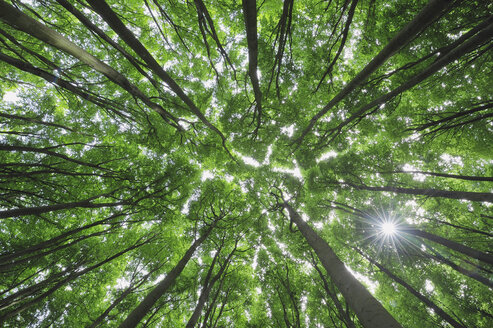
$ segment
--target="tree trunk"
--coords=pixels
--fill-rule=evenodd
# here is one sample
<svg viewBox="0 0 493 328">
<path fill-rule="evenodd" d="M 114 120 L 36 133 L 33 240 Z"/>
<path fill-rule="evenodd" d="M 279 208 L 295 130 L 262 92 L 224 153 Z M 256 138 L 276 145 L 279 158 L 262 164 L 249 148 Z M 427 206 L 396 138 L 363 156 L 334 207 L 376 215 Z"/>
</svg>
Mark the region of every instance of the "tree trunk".
<svg viewBox="0 0 493 328">
<path fill-rule="evenodd" d="M 30 17 L 4 1 L 0 0 L 0 19 L 13 27 L 37 38 L 42 41 L 47 43 L 73 56 L 102 74 L 128 92 L 132 95 L 141 100 L 150 108 L 159 113 L 167 123 L 179 129 L 179 125 L 173 124 L 168 120 L 179 121 L 159 105 L 151 101 L 138 87 L 133 84 L 122 74 L 90 54 L 57 32 L 42 24 Z"/>
<path fill-rule="evenodd" d="M 418 13 L 418 15 L 395 35 L 387 44 L 338 94 L 321 110 L 311 119 L 308 125 L 303 131 L 301 135 L 295 142 L 299 144 L 321 117 L 322 117 L 332 108 L 344 98 L 358 86 L 362 83 L 388 59 L 413 39 L 424 29 L 438 17 L 442 14 L 443 10 L 449 5 L 450 1 L 440 0 L 430 0 L 428 4 Z"/>
<path fill-rule="evenodd" d="M 215 225 L 212 225 L 204 234 L 193 243 L 182 258 L 172 270 L 167 275 L 152 291 L 148 293 L 138 306 L 134 309 L 120 325 L 119 328 L 131 328 L 136 327 L 146 314 L 151 310 L 153 306 L 158 300 L 173 284 L 176 279 L 181 273 L 196 250 L 208 236 Z"/>
<path fill-rule="evenodd" d="M 194 114 L 208 127 L 220 136 L 223 142 L 226 140 L 225 136 L 210 122 L 207 119 L 193 102 L 185 93 L 182 89 L 161 66 L 145 47 L 123 23 L 112 9 L 106 4 L 104 0 L 86 0 L 91 6 L 119 36 L 128 45 L 139 55 L 155 74 L 161 78 L 170 88 L 188 107 L 190 111 Z"/>
<path fill-rule="evenodd" d="M 206 278 L 204 282 L 204 286 L 195 309 L 188 322 L 186 328 L 194 328 L 199 319 L 203 308 L 215 283 L 219 280 L 225 271 L 228 266 L 231 259 L 236 250 L 237 242 L 234 248 L 220 267 L 218 272 L 211 280 L 210 277 L 211 277 L 215 262 L 219 257 L 222 246 L 219 249 L 212 263 Z"/>
<path fill-rule="evenodd" d="M 390 174 L 419 174 L 428 175 L 447 178 L 464 180 L 473 181 L 488 181 L 493 182 L 493 177 L 488 177 L 470 176 L 458 175 L 442 173 L 431 172 L 421 171 L 392 171 L 388 172 L 379 172 L 377 173 L 385 174 L 389 173 Z"/>
<path fill-rule="evenodd" d="M 312 264 L 321 279 L 323 283 L 324 288 L 327 294 L 332 300 L 339 314 L 339 319 L 344 322 L 347 328 L 357 328 L 347 312 L 343 308 L 335 292 L 329 288 L 329 284 L 325 276 L 322 271 L 318 266 L 312 254 Z"/>
<path fill-rule="evenodd" d="M 34 207 L 13 209 L 4 211 L 0 211 L 0 218 L 6 218 L 23 216 L 28 215 L 38 215 L 44 213 L 75 208 L 95 208 L 110 207 L 119 205 L 123 204 L 119 202 L 113 203 L 92 203 L 91 200 L 97 198 L 92 196 L 92 198 L 85 200 L 77 202 L 66 203 Z"/>
<path fill-rule="evenodd" d="M 458 243 L 436 235 L 420 230 L 412 228 L 403 228 L 402 231 L 409 234 L 427 239 L 431 241 L 439 244 L 466 255 L 492 265 L 493 265 L 493 255 L 488 254 L 474 249 Z"/>
<path fill-rule="evenodd" d="M 346 268 L 343 262 L 337 256 L 332 249 L 301 217 L 286 201 L 282 206 L 288 210 L 291 219 L 296 225 L 308 243 L 314 250 L 327 272 L 338 289 L 342 294 L 358 317 L 362 325 L 366 328 L 393 328 L 401 326 L 373 296 L 368 291 Z"/>
<path fill-rule="evenodd" d="M 402 279 L 398 277 L 384 267 L 379 263 L 364 254 L 358 249 L 355 249 L 371 263 L 378 267 L 378 268 L 396 282 L 403 286 L 405 288 L 412 294 L 430 308 L 432 308 L 440 317 L 446 321 L 455 328 L 467 328 L 455 320 L 448 314 L 432 301 L 424 296 L 418 291 L 408 284 Z"/>
<path fill-rule="evenodd" d="M 392 99 L 402 93 L 412 88 L 436 73 L 447 65 L 480 46 L 491 39 L 493 35 L 493 26 L 492 19 L 491 17 L 486 20 L 491 23 L 468 40 L 457 46 L 440 57 L 428 67 L 393 90 L 383 95 L 363 106 L 332 130 L 335 134 L 331 140 L 333 140 L 342 129 L 354 120 L 362 118 L 371 109 L 381 105 Z M 486 22 L 484 22 L 479 25 L 483 25 Z"/>
<path fill-rule="evenodd" d="M 261 122 L 262 102 L 262 95 L 260 90 L 259 81 L 257 73 L 258 61 L 258 51 L 257 28 L 257 15 L 256 0 L 243 0 L 242 3 L 244 19 L 245 24 L 248 48 L 249 65 L 248 72 L 252 85 L 254 93 L 256 105 L 257 130 Z"/>
<path fill-rule="evenodd" d="M 154 239 L 152 237 L 144 241 L 129 247 L 122 251 L 117 253 L 110 257 L 94 265 L 77 272 L 72 273 L 58 282 L 52 287 L 45 292 L 40 295 L 35 297 L 24 303 L 15 309 L 7 313 L 0 317 L 0 324 L 5 320 L 14 316 L 24 311 L 33 305 L 39 302 L 52 294 L 57 290 L 62 287 L 66 284 L 91 271 L 121 256 L 130 251 L 150 242 Z M 7 304 L 4 308 L 11 306 Z M 17 299 L 14 304 L 18 302 Z"/>
<path fill-rule="evenodd" d="M 6 263 L 26 254 L 31 253 L 57 245 L 67 240 L 72 235 L 95 226 L 106 224 L 112 224 L 110 221 L 118 217 L 125 215 L 125 213 L 118 213 L 106 218 L 86 225 L 63 233 L 62 234 L 48 240 L 39 243 L 33 246 L 17 251 L 13 253 L 8 253 L 0 254 L 0 263 Z"/>
<path fill-rule="evenodd" d="M 450 191 L 446 190 L 433 189 L 429 188 L 407 188 L 387 186 L 381 187 L 375 187 L 363 185 L 357 185 L 350 183 L 342 183 L 353 187 L 357 189 L 373 191 L 384 191 L 404 194 L 417 195 L 421 195 L 431 197 L 438 197 L 454 199 L 458 199 L 474 201 L 481 202 L 489 202 L 493 203 L 493 193 L 481 192 Z"/>
<path fill-rule="evenodd" d="M 493 289 L 493 281 L 489 279 L 484 277 L 477 272 L 469 270 L 457 264 L 446 258 L 436 251 L 432 250 L 435 255 L 425 253 L 427 257 L 432 259 L 443 263 L 447 265 L 458 272 L 479 282 L 483 284 L 488 287 Z"/>
</svg>

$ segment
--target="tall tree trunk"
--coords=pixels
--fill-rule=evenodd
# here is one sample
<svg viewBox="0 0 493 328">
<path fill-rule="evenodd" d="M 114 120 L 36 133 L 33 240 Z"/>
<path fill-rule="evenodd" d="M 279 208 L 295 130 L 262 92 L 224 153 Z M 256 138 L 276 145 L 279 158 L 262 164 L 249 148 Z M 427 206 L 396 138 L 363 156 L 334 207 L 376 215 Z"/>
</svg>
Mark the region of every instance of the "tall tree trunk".
<svg viewBox="0 0 493 328">
<path fill-rule="evenodd" d="M 337 256 L 330 246 L 315 232 L 286 201 L 282 206 L 288 210 L 291 219 L 296 225 L 308 243 L 313 249 L 327 272 L 338 289 L 342 294 L 359 319 L 362 325 L 366 328 L 393 328 L 401 326 L 387 311 L 351 273 L 346 268 L 343 262 Z"/>
<path fill-rule="evenodd" d="M 123 23 L 117 15 L 108 5 L 104 0 L 86 0 L 91 6 L 119 36 L 128 45 L 139 55 L 155 74 L 161 78 L 170 88 L 187 106 L 191 112 L 195 115 L 209 128 L 219 135 L 224 144 L 226 137 L 210 122 L 207 119 L 201 111 L 185 93 L 183 90 L 171 77 L 156 60 L 147 49 Z"/>
<path fill-rule="evenodd" d="M 56 284 L 40 295 L 35 297 L 31 299 L 19 306 L 15 309 L 7 313 L 0 317 L 0 324 L 5 320 L 9 318 L 13 317 L 20 313 L 54 293 L 57 290 L 62 287 L 66 284 L 95 269 L 125 254 L 130 251 L 148 243 L 154 239 L 151 237 L 146 240 L 137 244 L 131 246 L 96 264 L 77 272 L 73 272 L 66 277 L 56 283 Z M 10 307 L 10 304 L 6 304 L 4 308 Z M 18 302 L 17 299 L 14 304 Z"/>
<path fill-rule="evenodd" d="M 446 190 L 433 189 L 429 188 L 407 188 L 387 186 L 381 187 L 377 187 L 362 185 L 358 185 L 350 183 L 342 183 L 348 185 L 357 189 L 373 191 L 384 191 L 404 194 L 417 195 L 421 195 L 431 197 L 438 197 L 454 199 L 458 199 L 474 201 L 481 202 L 489 202 L 493 203 L 493 193 L 481 192 L 450 191 Z"/>
<path fill-rule="evenodd" d="M 13 253 L 8 253 L 0 254 L 0 264 L 6 263 L 29 253 L 33 253 L 59 244 L 69 239 L 71 235 L 75 234 L 82 231 L 98 225 L 108 224 L 112 225 L 111 221 L 117 218 L 126 214 L 127 213 L 118 213 L 106 218 L 86 225 L 63 233 L 62 234 L 50 239 L 24 249 L 17 251 Z"/>
<path fill-rule="evenodd" d="M 120 325 L 119 328 L 131 328 L 136 327 L 145 315 L 149 312 L 160 297 L 165 294 L 168 289 L 173 285 L 176 279 L 181 273 L 196 250 L 207 238 L 214 227 L 213 223 L 204 234 L 193 243 L 182 258 L 177 264 L 157 286 L 150 292 L 146 296 L 141 302 L 127 317 Z"/>
<path fill-rule="evenodd" d="M 493 182 L 493 177 L 486 177 L 472 176 L 458 175 L 443 173 L 430 172 L 422 171 L 405 171 L 401 170 L 401 171 L 379 172 L 377 173 L 386 174 L 419 174 L 428 175 L 447 178 L 464 180 L 473 181 L 488 181 Z"/>
<path fill-rule="evenodd" d="M 454 319 L 442 309 L 431 300 L 426 297 L 416 290 L 402 279 L 395 275 L 379 263 L 363 253 L 358 249 L 354 248 L 371 263 L 378 267 L 378 268 L 396 282 L 403 286 L 405 288 L 412 294 L 430 308 L 432 308 L 440 317 L 446 321 L 455 328 L 467 328 L 461 324 Z"/>
<path fill-rule="evenodd" d="M 301 144 L 302 140 L 309 132 L 321 117 L 322 117 L 332 108 L 363 82 L 384 63 L 387 59 L 391 57 L 405 45 L 413 39 L 424 29 L 438 17 L 442 14 L 443 10 L 448 6 L 450 2 L 445 0 L 430 0 L 428 4 L 418 13 L 418 15 L 395 35 L 387 44 L 361 71 L 321 110 L 311 119 L 308 125 L 303 131 L 295 143 Z"/>
<path fill-rule="evenodd" d="M 0 0 L 0 19 L 15 28 L 35 37 L 40 40 L 49 44 L 73 56 L 102 74 L 128 92 L 143 102 L 150 108 L 160 114 L 165 121 L 176 128 L 181 129 L 176 118 L 156 103 L 152 102 L 138 87 L 133 84 L 122 74 L 84 50 L 57 32 L 35 20 L 4 1 Z M 174 124 L 170 120 L 175 122 Z"/>
<path fill-rule="evenodd" d="M 262 105 L 262 96 L 257 73 L 258 61 L 258 51 L 257 28 L 257 15 L 256 0 L 242 0 L 243 13 L 246 30 L 246 34 L 248 47 L 248 55 L 249 61 L 248 72 L 252 85 L 254 93 L 256 105 L 256 109 L 257 131 L 261 123 Z"/>
<path fill-rule="evenodd" d="M 314 257 L 311 252 L 312 261 L 312 265 L 317 272 L 323 283 L 324 288 L 327 294 L 332 300 L 336 308 L 339 315 L 339 319 L 344 322 L 347 328 L 357 328 L 347 312 L 343 308 L 334 290 L 331 289 L 327 280 L 321 269 L 318 266 Z"/>
<path fill-rule="evenodd" d="M 412 228 L 403 228 L 402 231 L 409 234 L 427 239 L 431 241 L 439 244 L 461 253 L 479 260 L 489 264 L 493 266 L 493 255 L 488 254 L 480 251 L 447 239 L 424 231 Z"/>
<path fill-rule="evenodd" d="M 446 53 L 438 57 L 436 61 L 398 87 L 361 107 L 355 112 L 336 127 L 330 130 L 332 137 L 329 143 L 341 132 L 343 128 L 355 120 L 363 118 L 371 108 L 375 108 L 389 101 L 400 94 L 412 88 L 433 75 L 449 64 L 481 46 L 493 38 L 493 16 L 490 16 L 486 21 L 479 24 L 480 25 L 486 25 L 486 27 L 478 32 L 478 33 Z M 454 41 L 452 45 L 457 44 Z"/>
<path fill-rule="evenodd" d="M 232 257 L 236 250 L 237 242 L 232 252 L 228 256 L 222 265 L 220 265 L 220 268 L 216 275 L 210 280 L 214 266 L 215 260 L 219 257 L 222 245 L 212 263 L 206 278 L 204 282 L 204 286 L 195 309 L 190 318 L 185 328 L 194 328 L 202 312 L 203 307 L 208 299 L 211 291 L 214 285 L 220 278 L 226 270 Z"/>
<path fill-rule="evenodd" d="M 0 211 L 0 218 L 6 218 L 23 216 L 28 215 L 38 215 L 44 213 L 62 210 L 77 208 L 95 208 L 110 207 L 124 204 L 120 202 L 112 203 L 93 203 L 90 201 L 101 196 L 97 196 L 82 201 L 50 205 L 34 207 L 13 209 L 4 211 Z"/>
<path fill-rule="evenodd" d="M 432 259 L 443 263 L 447 265 L 458 272 L 479 282 L 483 284 L 488 287 L 493 289 L 493 281 L 489 279 L 484 277 L 480 274 L 478 272 L 469 270 L 460 265 L 457 264 L 446 258 L 436 251 L 432 249 L 434 255 L 425 253 L 425 256 Z M 428 248 L 432 248 L 428 246 Z"/>
</svg>

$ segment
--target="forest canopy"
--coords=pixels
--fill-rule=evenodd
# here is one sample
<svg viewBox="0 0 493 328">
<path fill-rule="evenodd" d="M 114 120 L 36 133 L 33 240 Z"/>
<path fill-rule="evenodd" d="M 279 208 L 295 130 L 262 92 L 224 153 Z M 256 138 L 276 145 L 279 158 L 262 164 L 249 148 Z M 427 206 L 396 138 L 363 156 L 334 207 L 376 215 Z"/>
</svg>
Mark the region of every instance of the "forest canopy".
<svg viewBox="0 0 493 328">
<path fill-rule="evenodd" d="M 370 0 L 143 0 L 0 0 L 0 327 L 411 327 L 493 327 L 493 3 L 481 0 L 380 1 Z"/>
</svg>

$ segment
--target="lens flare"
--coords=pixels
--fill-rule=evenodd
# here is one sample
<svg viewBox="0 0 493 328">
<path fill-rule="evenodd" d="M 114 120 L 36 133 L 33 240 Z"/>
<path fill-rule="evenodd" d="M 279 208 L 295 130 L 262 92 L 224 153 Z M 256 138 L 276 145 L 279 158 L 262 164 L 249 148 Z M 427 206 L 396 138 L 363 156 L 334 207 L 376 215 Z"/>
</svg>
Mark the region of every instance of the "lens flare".
<svg viewBox="0 0 493 328">
<path fill-rule="evenodd" d="M 394 235 L 396 232 L 396 225 L 392 222 L 385 222 L 381 225 L 381 229 L 384 235 L 389 236 Z"/>
</svg>

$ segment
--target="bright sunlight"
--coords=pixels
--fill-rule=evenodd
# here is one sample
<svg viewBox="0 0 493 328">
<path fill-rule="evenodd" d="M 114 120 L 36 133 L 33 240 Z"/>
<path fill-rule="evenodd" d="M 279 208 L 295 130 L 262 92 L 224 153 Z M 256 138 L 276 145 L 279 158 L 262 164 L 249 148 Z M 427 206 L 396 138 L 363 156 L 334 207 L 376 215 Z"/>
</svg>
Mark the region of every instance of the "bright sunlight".
<svg viewBox="0 0 493 328">
<path fill-rule="evenodd" d="M 381 229 L 384 235 L 389 236 L 394 235 L 396 232 L 396 227 L 395 223 L 391 222 L 385 222 L 381 225 Z"/>
</svg>

